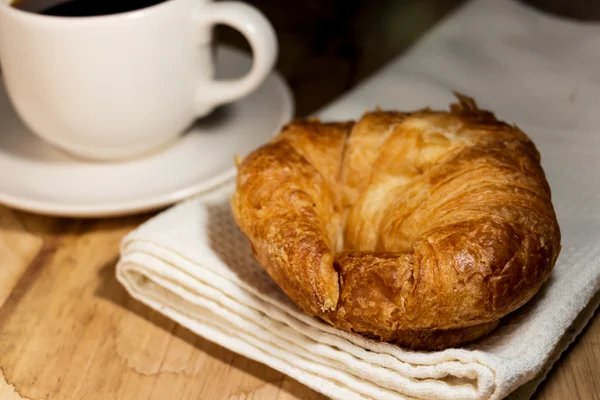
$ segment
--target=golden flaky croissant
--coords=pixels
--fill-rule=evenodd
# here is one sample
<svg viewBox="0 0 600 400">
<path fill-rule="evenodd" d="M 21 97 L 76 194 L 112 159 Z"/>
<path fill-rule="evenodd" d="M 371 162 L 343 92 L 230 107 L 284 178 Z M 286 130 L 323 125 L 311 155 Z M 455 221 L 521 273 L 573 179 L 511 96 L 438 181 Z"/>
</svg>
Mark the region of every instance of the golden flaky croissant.
<svg viewBox="0 0 600 400">
<path fill-rule="evenodd" d="M 459 104 L 452 104 L 450 113 L 425 110 L 409 113 L 375 111 L 367 113 L 358 123 L 322 123 L 315 120 L 290 122 L 276 138 L 247 157 L 239 167 L 237 187 L 232 203 L 235 220 L 249 240 L 254 255 L 284 292 L 307 313 L 318 317 L 339 328 L 417 349 L 436 349 L 465 344 L 485 335 L 497 326 L 499 319 L 528 302 L 551 273 L 560 250 L 560 232 L 551 200 L 550 189 L 540 164 L 540 156 L 531 140 L 519 128 L 498 121 L 492 113 L 479 109 L 472 99 L 459 95 Z"/>
</svg>

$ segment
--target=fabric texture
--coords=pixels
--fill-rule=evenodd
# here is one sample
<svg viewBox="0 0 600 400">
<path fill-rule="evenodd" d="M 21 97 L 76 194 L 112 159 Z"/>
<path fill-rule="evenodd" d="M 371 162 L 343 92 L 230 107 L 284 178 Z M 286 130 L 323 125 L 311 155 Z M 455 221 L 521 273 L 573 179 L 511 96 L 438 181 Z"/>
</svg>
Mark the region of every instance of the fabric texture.
<svg viewBox="0 0 600 400">
<path fill-rule="evenodd" d="M 549 281 L 530 303 L 503 319 L 501 326 L 491 336 L 464 348 L 433 352 L 412 352 L 393 345 L 379 343 L 337 330 L 300 312 L 253 259 L 247 243 L 233 221 L 229 203 L 234 187 L 232 182 L 176 206 L 144 224 L 124 239 L 116 276 L 132 296 L 211 341 L 277 369 L 333 399 L 472 399 L 529 398 L 556 360 L 589 321 L 600 301 L 600 175 L 600 68 L 600 25 L 580 24 L 542 14 L 514 1 L 476 0 L 457 10 L 408 52 L 317 114 L 322 120 L 358 119 L 365 110 L 376 108 L 409 110 L 423 107 L 444 108 L 452 101 L 452 90 L 474 97 L 481 107 L 493 110 L 500 119 L 515 123 L 533 139 L 541 153 L 562 232 L 563 251 Z"/>
</svg>

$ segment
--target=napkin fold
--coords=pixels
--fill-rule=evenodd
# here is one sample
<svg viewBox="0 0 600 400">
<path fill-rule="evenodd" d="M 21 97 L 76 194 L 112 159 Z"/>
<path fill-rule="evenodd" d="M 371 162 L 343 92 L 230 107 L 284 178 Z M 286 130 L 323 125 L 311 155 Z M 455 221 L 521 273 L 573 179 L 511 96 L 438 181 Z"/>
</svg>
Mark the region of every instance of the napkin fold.
<svg viewBox="0 0 600 400">
<path fill-rule="evenodd" d="M 116 276 L 132 296 L 206 338 L 243 355 L 273 367 L 333 399 L 473 399 L 528 398 L 563 351 L 591 318 L 599 303 L 600 275 L 600 123 L 600 26 L 579 24 L 546 16 L 514 1 L 476 0 L 457 10 L 406 54 L 387 65 L 381 71 L 318 113 L 323 120 L 357 118 L 366 110 L 374 108 L 412 109 L 427 106 L 447 108 L 453 89 L 475 97 L 481 106 L 493 110 L 499 118 L 516 122 L 537 143 L 551 188 L 563 236 L 563 251 L 548 283 L 529 304 L 503 319 L 500 329 L 472 346 L 436 352 L 414 352 L 335 329 L 300 312 L 253 259 L 246 240 L 235 225 L 228 202 L 235 186 L 231 182 L 199 197 L 176 206 L 138 228 L 124 239 Z"/>
</svg>

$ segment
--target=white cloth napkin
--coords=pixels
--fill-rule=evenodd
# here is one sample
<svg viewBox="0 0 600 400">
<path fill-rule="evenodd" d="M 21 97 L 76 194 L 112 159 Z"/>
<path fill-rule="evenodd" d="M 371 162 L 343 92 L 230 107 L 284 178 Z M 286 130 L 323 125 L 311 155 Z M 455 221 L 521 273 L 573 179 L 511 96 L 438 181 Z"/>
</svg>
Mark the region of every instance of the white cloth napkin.
<svg viewBox="0 0 600 400">
<path fill-rule="evenodd" d="M 580 24 L 548 17 L 513 1 L 475 0 L 457 11 L 437 27 L 415 47 L 320 113 L 323 119 L 358 118 L 368 108 L 412 109 L 425 106 L 444 107 L 452 100 L 450 92 L 456 90 L 475 97 L 483 107 L 491 108 L 500 118 L 515 122 L 531 136 L 540 150 L 552 191 L 563 235 L 563 250 L 549 282 L 530 303 L 504 320 L 500 329 L 473 346 L 437 352 L 410 352 L 396 346 L 374 342 L 332 328 L 299 312 L 252 258 L 246 241 L 234 224 L 228 203 L 234 186 L 230 183 L 201 197 L 176 206 L 137 229 L 124 240 L 116 275 L 132 296 L 211 341 L 270 366 L 335 399 L 500 399 L 510 394 L 516 398 L 528 398 L 562 352 L 588 322 L 600 300 L 600 198 L 600 25 Z"/>
</svg>

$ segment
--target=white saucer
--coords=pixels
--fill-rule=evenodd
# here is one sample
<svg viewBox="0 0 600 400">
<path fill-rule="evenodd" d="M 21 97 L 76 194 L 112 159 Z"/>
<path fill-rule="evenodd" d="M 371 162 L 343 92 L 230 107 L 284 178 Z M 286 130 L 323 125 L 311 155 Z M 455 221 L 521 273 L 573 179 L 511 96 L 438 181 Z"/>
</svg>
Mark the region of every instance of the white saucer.
<svg viewBox="0 0 600 400">
<path fill-rule="evenodd" d="M 235 176 L 234 155 L 244 156 L 269 139 L 293 116 L 293 99 L 287 84 L 274 72 L 258 91 L 238 102 L 223 107 L 210 116 L 201 120 L 187 133 L 175 143 L 160 152 L 142 159 L 118 163 L 98 163 L 79 160 L 55 148 L 33 135 L 20 121 L 8 100 L 4 87 L 0 82 L 0 203 L 22 210 L 57 216 L 84 217 L 108 217 L 147 211 L 164 207 L 217 186 Z M 217 76 L 223 78 L 241 76 L 249 70 L 251 62 L 249 55 L 229 48 L 220 47 L 217 54 Z"/>
</svg>

